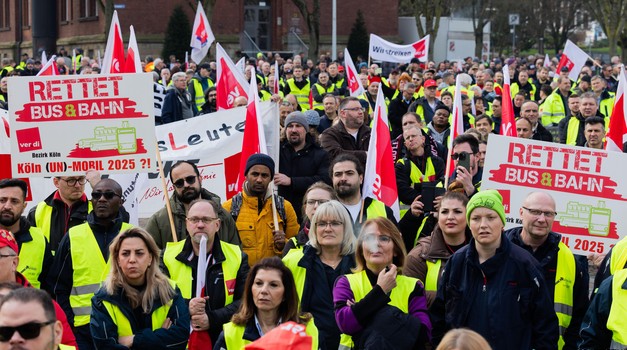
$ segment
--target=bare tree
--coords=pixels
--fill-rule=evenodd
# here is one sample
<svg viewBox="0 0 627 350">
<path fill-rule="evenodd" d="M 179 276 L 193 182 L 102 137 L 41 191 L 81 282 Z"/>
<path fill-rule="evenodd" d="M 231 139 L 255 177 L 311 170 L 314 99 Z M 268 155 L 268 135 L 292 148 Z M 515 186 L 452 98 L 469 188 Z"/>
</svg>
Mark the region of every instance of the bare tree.
<svg viewBox="0 0 627 350">
<path fill-rule="evenodd" d="M 447 7 L 448 0 L 410 0 L 414 15 L 419 36 L 423 37 L 429 34 L 431 43 L 435 42 L 440 23 L 440 19 L 444 11 Z M 433 57 L 433 51 L 434 45 L 429 45 L 429 57 Z M 425 21 L 424 27 L 420 17 L 424 17 Z"/>
<path fill-rule="evenodd" d="M 627 0 L 590 0 L 588 8 L 597 22 L 598 21 L 602 28 L 608 38 L 610 56 L 616 55 L 617 51 L 617 42 L 625 26 L 625 16 L 627 13 Z"/>
<path fill-rule="evenodd" d="M 114 5 L 114 1 L 112 0 L 98 0 L 98 3 L 105 17 L 105 38 L 107 38 L 113 15 L 113 14 L 115 10 Z"/>
<path fill-rule="evenodd" d="M 548 35 L 553 39 L 556 54 L 563 48 L 570 34 L 574 31 L 576 23 L 575 20 L 577 12 L 582 9 L 582 0 L 543 0 L 538 3 L 540 10 L 540 14 Z"/>
<path fill-rule="evenodd" d="M 309 11 L 307 3 L 307 0 L 291 0 L 298 9 L 301 15 L 306 21 L 309 34 L 309 57 L 318 58 L 320 30 L 320 0 L 312 0 L 312 11 Z"/>
<path fill-rule="evenodd" d="M 471 17 L 473 24 L 473 28 L 475 40 L 475 57 L 482 57 L 483 39 L 483 28 L 492 20 L 495 13 L 493 6 L 494 4 L 493 0 L 470 0 L 471 12 Z"/>
</svg>

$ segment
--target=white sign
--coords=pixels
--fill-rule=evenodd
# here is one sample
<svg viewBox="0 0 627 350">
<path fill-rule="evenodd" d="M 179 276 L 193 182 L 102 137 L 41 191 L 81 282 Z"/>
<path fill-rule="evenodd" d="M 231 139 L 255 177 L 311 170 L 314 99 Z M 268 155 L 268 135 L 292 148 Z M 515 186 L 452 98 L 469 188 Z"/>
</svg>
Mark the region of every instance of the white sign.
<svg viewBox="0 0 627 350">
<path fill-rule="evenodd" d="M 389 42 L 374 34 L 370 34 L 370 38 L 369 55 L 372 60 L 379 60 L 387 62 L 406 63 L 410 62 L 412 58 L 417 58 L 422 62 L 426 63 L 429 49 L 430 35 L 428 35 L 414 43 L 409 45 L 400 45 Z"/>
<path fill-rule="evenodd" d="M 512 26 L 516 25 L 520 25 L 520 19 L 519 14 L 509 14 L 509 25 Z"/>
<path fill-rule="evenodd" d="M 494 135 L 490 135 L 481 189 L 497 189 L 503 196 L 507 221 L 506 228 L 521 226 L 520 211 L 524 198 L 533 191 L 540 191 L 548 193 L 555 199 L 557 215 L 553 224 L 553 231 L 561 234 L 563 242 L 576 254 L 605 254 L 627 231 L 627 217 L 624 213 L 627 202 L 627 183 L 624 179 L 624 165 L 627 161 L 627 154 L 532 140 Z"/>
<path fill-rule="evenodd" d="M 152 79 L 149 73 L 97 76 L 42 76 L 29 78 L 11 77 L 8 85 L 11 98 L 10 110 L 12 171 L 14 177 L 33 177 L 84 174 L 90 168 L 106 173 L 132 173 L 154 170 L 155 146 L 153 94 L 151 90 Z"/>
</svg>

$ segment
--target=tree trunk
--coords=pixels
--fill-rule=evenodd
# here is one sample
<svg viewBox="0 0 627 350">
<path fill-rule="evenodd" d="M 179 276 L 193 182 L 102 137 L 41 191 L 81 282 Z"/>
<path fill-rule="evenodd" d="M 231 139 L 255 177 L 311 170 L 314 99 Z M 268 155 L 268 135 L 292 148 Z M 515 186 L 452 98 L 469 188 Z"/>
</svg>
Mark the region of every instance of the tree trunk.
<svg viewBox="0 0 627 350">
<path fill-rule="evenodd" d="M 307 21 L 309 32 L 309 50 L 308 57 L 311 58 L 315 63 L 318 58 L 319 40 L 319 26 L 316 19 L 313 14 L 308 17 Z"/>
<path fill-rule="evenodd" d="M 213 13 L 216 1 L 217 0 L 204 0 L 203 3 L 203 7 L 205 11 L 205 13 L 210 24 L 211 24 L 212 20 Z"/>
<path fill-rule="evenodd" d="M 481 59 L 482 55 L 483 41 L 483 26 L 479 27 L 479 25 L 475 30 L 475 51 L 474 53 L 475 57 L 476 57 Z M 481 24 L 482 22 L 480 19 L 479 23 Z"/>
</svg>

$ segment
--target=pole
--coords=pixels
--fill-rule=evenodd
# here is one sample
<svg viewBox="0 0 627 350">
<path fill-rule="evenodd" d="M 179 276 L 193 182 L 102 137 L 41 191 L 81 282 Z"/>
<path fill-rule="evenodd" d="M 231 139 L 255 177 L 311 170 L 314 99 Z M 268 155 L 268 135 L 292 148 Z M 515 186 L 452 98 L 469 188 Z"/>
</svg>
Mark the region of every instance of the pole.
<svg viewBox="0 0 627 350">
<path fill-rule="evenodd" d="M 178 240 L 173 217 L 172 210 L 168 193 L 167 186 L 163 169 L 163 163 L 160 155 L 160 151 L 158 145 L 155 145 L 156 149 L 156 155 L 163 189 L 164 193 L 166 208 L 167 211 L 171 229 L 173 242 L 177 242 Z"/>
<path fill-rule="evenodd" d="M 333 0 L 332 3 L 332 60 L 336 60 L 337 58 L 337 0 Z"/>
<path fill-rule="evenodd" d="M 516 25 L 513 25 L 513 39 L 512 50 L 512 54 L 515 54 L 516 46 L 516 29 L 515 31 Z"/>
</svg>

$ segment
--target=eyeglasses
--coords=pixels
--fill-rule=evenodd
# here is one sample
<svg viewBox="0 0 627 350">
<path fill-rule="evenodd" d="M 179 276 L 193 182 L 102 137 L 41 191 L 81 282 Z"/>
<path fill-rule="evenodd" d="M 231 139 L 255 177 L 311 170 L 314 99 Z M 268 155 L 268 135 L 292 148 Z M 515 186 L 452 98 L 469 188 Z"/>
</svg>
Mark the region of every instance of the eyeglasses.
<svg viewBox="0 0 627 350">
<path fill-rule="evenodd" d="M 313 206 L 316 204 L 320 205 L 328 202 L 330 200 L 324 199 L 308 199 L 306 202 L 307 205 Z"/>
<path fill-rule="evenodd" d="M 338 228 L 343 225 L 343 222 L 337 221 L 330 221 L 328 222 L 322 221 L 316 223 L 317 227 L 321 228 L 325 228 L 330 226 L 332 228 Z"/>
<path fill-rule="evenodd" d="M 185 219 L 187 220 L 187 221 L 195 225 L 201 222 L 206 225 L 209 224 L 214 221 L 219 219 L 220 218 L 204 217 L 190 217 Z"/>
<path fill-rule="evenodd" d="M 110 200 L 117 196 L 121 198 L 121 194 L 120 196 L 119 194 L 109 191 L 105 192 L 92 192 L 91 197 L 92 195 L 92 199 L 97 200 L 104 196 L 104 197 L 106 200 Z"/>
<path fill-rule="evenodd" d="M 526 207 L 521 207 L 524 209 L 528 211 L 531 215 L 540 217 L 539 216 L 543 215 L 547 218 L 554 218 L 557 214 L 557 212 L 551 211 L 544 211 L 535 209 L 531 209 Z"/>
<path fill-rule="evenodd" d="M 385 235 L 379 235 L 369 234 L 371 235 L 366 235 L 364 240 L 367 242 L 373 241 L 377 239 L 378 243 L 387 244 L 391 242 L 392 240 L 393 239 L 389 236 Z"/>
<path fill-rule="evenodd" d="M 183 188 L 185 181 L 188 185 L 192 185 L 196 183 L 197 176 L 195 175 L 191 175 L 181 179 L 180 179 L 174 182 L 173 185 L 177 188 Z"/>
<path fill-rule="evenodd" d="M 0 342 L 8 342 L 13 336 L 16 331 L 18 332 L 23 339 L 27 340 L 37 338 L 40 334 L 42 328 L 56 322 L 55 320 L 51 320 L 46 322 L 31 322 L 18 326 L 14 327 L 4 326 L 0 327 Z"/>
<path fill-rule="evenodd" d="M 10 254 L 4 255 L 6 254 L 0 254 L 0 258 L 12 257 L 16 257 L 18 255 L 14 254 Z"/>
<path fill-rule="evenodd" d="M 455 153 L 451 154 L 451 158 L 454 160 L 465 160 L 467 156 L 471 155 L 470 154 L 466 152 L 458 152 L 460 153 Z"/>
<path fill-rule="evenodd" d="M 465 102 L 463 105 L 465 107 L 471 107 L 471 103 L 466 104 Z"/>
<path fill-rule="evenodd" d="M 345 110 L 355 112 L 365 112 L 365 109 L 361 107 L 355 107 L 351 108 L 346 108 L 342 109 Z"/>
<path fill-rule="evenodd" d="M 67 179 L 59 178 L 62 180 L 66 182 L 68 186 L 75 186 L 77 182 L 78 183 L 81 185 L 82 185 L 86 184 L 87 180 L 85 177 L 80 177 L 82 178 L 71 178 Z"/>
</svg>

